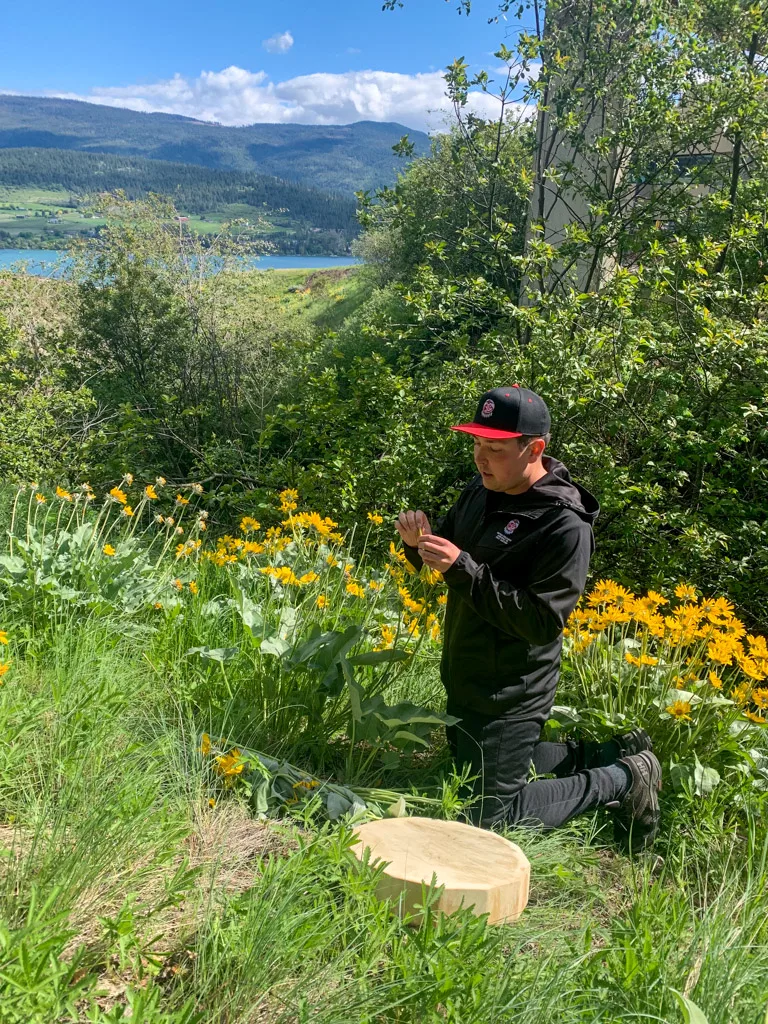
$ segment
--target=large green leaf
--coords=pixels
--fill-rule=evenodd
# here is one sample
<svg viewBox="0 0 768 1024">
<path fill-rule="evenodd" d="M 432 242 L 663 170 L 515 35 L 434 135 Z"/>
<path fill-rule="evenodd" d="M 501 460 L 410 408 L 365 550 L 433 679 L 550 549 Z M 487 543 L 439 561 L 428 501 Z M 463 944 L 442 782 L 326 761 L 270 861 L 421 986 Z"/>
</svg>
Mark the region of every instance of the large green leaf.
<svg viewBox="0 0 768 1024">
<path fill-rule="evenodd" d="M 673 764 L 670 769 L 670 777 L 674 791 L 679 792 L 689 788 L 697 797 L 702 797 L 711 793 L 719 784 L 721 780 L 720 774 L 713 768 L 703 766 L 696 757 L 693 764 Z"/>
<path fill-rule="evenodd" d="M 279 636 L 271 636 L 262 641 L 260 647 L 260 651 L 265 654 L 269 654 L 281 657 L 292 647 L 288 641 Z"/>
<path fill-rule="evenodd" d="M 371 666 L 386 663 L 401 662 L 409 660 L 411 656 L 409 652 L 398 649 L 391 648 L 378 651 L 372 651 L 350 657 L 348 661 L 351 665 L 358 666 Z"/>
<path fill-rule="evenodd" d="M 218 648 L 212 649 L 206 646 L 192 648 L 185 652 L 187 656 L 194 654 L 198 654 L 202 659 L 223 663 L 233 659 L 239 652 L 239 647 Z"/>
<path fill-rule="evenodd" d="M 674 989 L 671 989 L 677 1000 L 683 1013 L 684 1024 L 708 1024 L 708 1020 L 706 1016 L 699 1006 L 683 994 Z"/>
<path fill-rule="evenodd" d="M 244 624 L 254 636 L 262 635 L 264 620 L 261 607 L 254 602 L 242 591 L 238 591 L 235 601 L 235 605 L 242 619 Z"/>
</svg>

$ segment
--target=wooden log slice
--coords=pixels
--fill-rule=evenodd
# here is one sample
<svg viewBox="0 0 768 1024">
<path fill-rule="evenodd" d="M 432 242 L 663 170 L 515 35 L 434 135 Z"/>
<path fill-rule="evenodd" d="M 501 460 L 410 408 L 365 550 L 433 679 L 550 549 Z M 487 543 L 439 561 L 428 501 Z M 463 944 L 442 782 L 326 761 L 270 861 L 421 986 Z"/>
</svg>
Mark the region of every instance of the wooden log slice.
<svg viewBox="0 0 768 1024">
<path fill-rule="evenodd" d="M 358 839 L 351 849 L 360 860 L 366 848 L 370 850 L 370 863 L 387 862 L 376 892 L 379 898 L 395 901 L 402 912 L 416 913 L 415 907 L 422 904 L 422 883 L 430 884 L 434 876 L 437 884 L 444 887 L 436 906 L 448 915 L 461 907 L 472 907 L 476 915 L 487 914 L 489 923 L 516 921 L 528 902 L 530 863 L 517 845 L 497 834 L 464 824 L 420 817 L 405 817 L 371 821 L 356 829 Z"/>
</svg>

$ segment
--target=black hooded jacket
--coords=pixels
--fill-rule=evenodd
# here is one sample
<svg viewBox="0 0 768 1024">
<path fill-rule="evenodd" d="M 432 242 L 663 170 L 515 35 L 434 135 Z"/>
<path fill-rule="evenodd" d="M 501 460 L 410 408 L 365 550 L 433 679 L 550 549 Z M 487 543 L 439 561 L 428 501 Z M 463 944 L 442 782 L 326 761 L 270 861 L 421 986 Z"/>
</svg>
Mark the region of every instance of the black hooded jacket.
<svg viewBox="0 0 768 1024">
<path fill-rule="evenodd" d="M 559 672 L 563 627 L 584 588 L 593 545 L 592 525 L 599 512 L 598 502 L 588 491 L 572 481 L 564 464 L 544 455 L 545 475 L 523 494 L 515 495 L 487 491 L 479 475 L 469 484 L 434 532 L 462 548 L 459 557 L 444 576 L 448 589 L 441 672 L 451 712 L 471 711 L 492 716 L 545 720 L 553 703 Z M 422 563 L 416 549 L 406 546 L 407 558 L 418 568 Z"/>
</svg>

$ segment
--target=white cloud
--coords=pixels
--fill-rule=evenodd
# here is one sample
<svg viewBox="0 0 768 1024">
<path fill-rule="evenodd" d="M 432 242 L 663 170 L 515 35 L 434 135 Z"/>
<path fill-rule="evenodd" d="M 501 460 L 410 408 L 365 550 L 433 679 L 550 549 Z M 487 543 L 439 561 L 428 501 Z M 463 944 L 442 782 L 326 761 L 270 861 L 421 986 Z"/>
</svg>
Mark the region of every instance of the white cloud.
<svg viewBox="0 0 768 1024">
<path fill-rule="evenodd" d="M 290 30 L 285 32 L 276 34 L 262 42 L 262 46 L 270 53 L 285 53 L 294 45 L 294 38 Z"/>
<path fill-rule="evenodd" d="M 442 128 L 450 114 L 442 70 L 409 75 L 375 70 L 352 71 L 340 74 L 314 73 L 274 83 L 264 71 L 253 72 L 233 66 L 217 71 L 204 71 L 195 79 L 176 74 L 172 78 L 145 85 L 94 88 L 88 95 L 54 94 L 64 97 L 147 112 L 166 112 L 229 125 L 244 125 L 260 122 L 316 124 L 343 124 L 364 120 L 400 122 L 411 128 L 430 130 Z M 468 109 L 480 116 L 496 117 L 499 102 L 488 94 L 473 90 L 469 97 Z"/>
</svg>

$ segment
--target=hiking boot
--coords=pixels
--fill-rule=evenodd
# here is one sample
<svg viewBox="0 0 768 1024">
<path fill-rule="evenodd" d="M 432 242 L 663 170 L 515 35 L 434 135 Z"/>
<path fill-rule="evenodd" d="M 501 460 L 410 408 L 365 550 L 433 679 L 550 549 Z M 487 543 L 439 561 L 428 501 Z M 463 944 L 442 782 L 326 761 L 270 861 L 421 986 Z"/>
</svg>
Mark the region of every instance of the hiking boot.
<svg viewBox="0 0 768 1024">
<path fill-rule="evenodd" d="M 661 789 L 661 766 L 654 754 L 647 750 L 619 759 L 618 763 L 623 765 L 631 772 L 632 780 L 630 788 L 614 812 L 614 838 L 618 845 L 631 854 L 643 851 L 651 845 L 659 831 L 660 813 L 658 793 Z"/>
<path fill-rule="evenodd" d="M 653 751 L 653 744 L 651 738 L 644 729 L 638 727 L 626 733 L 614 735 L 612 739 L 619 749 L 619 758 L 622 758 L 638 754 L 644 751 Z"/>
</svg>

